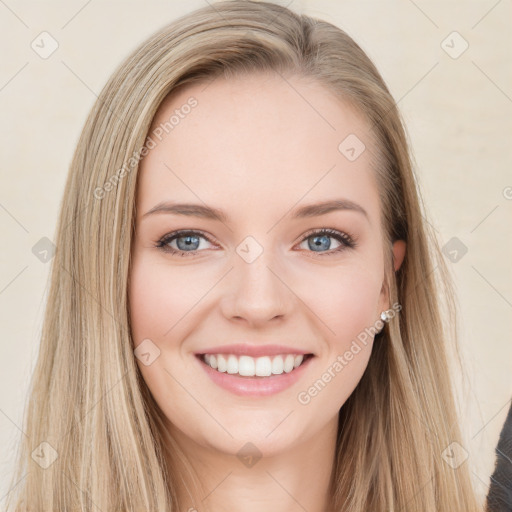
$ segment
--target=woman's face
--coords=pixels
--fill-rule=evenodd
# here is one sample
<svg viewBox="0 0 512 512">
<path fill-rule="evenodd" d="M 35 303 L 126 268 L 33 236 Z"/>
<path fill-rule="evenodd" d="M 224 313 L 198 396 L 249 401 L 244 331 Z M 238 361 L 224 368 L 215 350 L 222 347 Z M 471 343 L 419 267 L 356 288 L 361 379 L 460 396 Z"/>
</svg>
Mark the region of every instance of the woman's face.
<svg viewBox="0 0 512 512">
<path fill-rule="evenodd" d="M 150 132 L 149 151 L 141 162 L 137 196 L 136 234 L 133 243 L 129 299 L 135 356 L 145 382 L 168 421 L 169 429 L 192 443 L 234 454 L 249 441 L 263 454 L 274 454 L 322 434 L 335 432 L 339 411 L 363 375 L 372 349 L 374 327 L 383 310 L 390 308 L 384 285 L 383 235 L 381 231 L 378 191 L 370 167 L 373 150 L 364 119 L 317 83 L 291 77 L 284 79 L 277 75 L 257 75 L 229 80 L 218 78 L 209 84 L 195 84 L 176 92 L 161 105 Z M 207 365 L 201 355 L 205 353 L 216 370 Z"/>
</svg>

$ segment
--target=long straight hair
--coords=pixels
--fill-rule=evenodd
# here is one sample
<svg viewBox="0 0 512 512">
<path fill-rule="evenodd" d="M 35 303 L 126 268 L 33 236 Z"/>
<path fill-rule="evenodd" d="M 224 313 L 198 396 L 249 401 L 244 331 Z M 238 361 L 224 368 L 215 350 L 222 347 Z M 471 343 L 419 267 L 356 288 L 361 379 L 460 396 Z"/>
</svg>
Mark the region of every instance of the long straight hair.
<svg viewBox="0 0 512 512">
<path fill-rule="evenodd" d="M 30 385 L 22 438 L 11 492 L 6 499 L 15 511 L 69 510 L 178 511 L 177 487 L 182 476 L 173 469 L 172 460 L 187 465 L 177 445 L 165 432 L 162 412 L 149 392 L 135 361 L 130 331 L 128 289 L 138 166 L 155 113 L 165 97 L 179 86 L 253 73 L 272 72 L 314 79 L 342 100 L 354 106 L 371 128 L 380 160 L 374 169 L 380 196 L 390 303 L 402 304 L 400 315 L 384 328 L 373 348 L 367 369 L 358 385 L 341 409 L 332 482 L 332 510 L 348 512 L 472 512 L 480 510 L 466 463 L 455 468 L 445 462 L 443 454 L 456 441 L 463 447 L 450 374 L 450 348 L 457 347 L 456 302 L 450 275 L 433 232 L 424 219 L 424 209 L 412 166 L 406 133 L 396 105 L 379 72 L 361 48 L 341 28 L 272 3 L 234 0 L 216 3 L 175 20 L 151 36 L 119 66 L 101 92 L 86 121 L 70 167 L 56 232 L 56 252 L 53 260 L 39 354 Z M 404 262 L 396 274 L 392 269 L 389 245 L 400 238 L 408 243 Z"/>
</svg>

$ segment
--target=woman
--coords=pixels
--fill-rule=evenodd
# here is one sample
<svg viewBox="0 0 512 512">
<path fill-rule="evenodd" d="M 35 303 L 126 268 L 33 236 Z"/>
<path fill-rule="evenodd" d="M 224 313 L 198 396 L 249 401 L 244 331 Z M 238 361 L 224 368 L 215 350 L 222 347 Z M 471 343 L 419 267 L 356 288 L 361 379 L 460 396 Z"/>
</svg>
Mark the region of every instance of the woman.
<svg viewBox="0 0 512 512">
<path fill-rule="evenodd" d="M 471 484 L 454 408 L 445 340 L 455 339 L 453 293 L 437 242 L 424 221 L 404 131 L 396 106 L 378 71 L 357 44 L 339 28 L 270 3 L 234 1 L 207 6 L 168 25 L 138 48 L 116 71 L 103 90 L 86 123 L 71 166 L 60 217 L 41 349 L 35 372 L 16 482 L 23 479 L 9 498 L 15 510 L 255 510 L 468 512 L 480 509 Z M 443 323 L 438 302 L 440 285 L 446 297 L 447 323 Z"/>
</svg>

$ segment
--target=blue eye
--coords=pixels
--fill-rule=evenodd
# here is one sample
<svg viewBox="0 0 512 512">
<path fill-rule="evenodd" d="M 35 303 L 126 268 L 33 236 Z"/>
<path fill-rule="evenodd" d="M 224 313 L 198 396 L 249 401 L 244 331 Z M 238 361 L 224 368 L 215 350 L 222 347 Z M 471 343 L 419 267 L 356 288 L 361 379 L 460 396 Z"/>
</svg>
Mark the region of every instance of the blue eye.
<svg viewBox="0 0 512 512">
<path fill-rule="evenodd" d="M 182 256 L 186 256 L 198 250 L 200 246 L 200 239 L 211 241 L 205 236 L 197 231 L 178 231 L 166 235 L 160 240 L 158 242 L 156 246 L 165 252 L 173 254 L 179 254 Z M 177 248 L 172 247 L 170 244 L 174 242 L 175 240 L 177 244 Z"/>
<path fill-rule="evenodd" d="M 355 248 L 357 244 L 353 238 L 347 234 L 333 229 L 312 230 L 304 235 L 300 243 L 308 242 L 308 249 L 316 255 L 330 255 L 337 253 L 346 249 Z M 205 247 L 202 247 L 201 240 L 205 240 L 209 243 L 213 243 L 208 237 L 199 231 L 191 230 L 184 230 L 170 233 L 161 238 L 157 243 L 156 247 L 167 253 L 183 256 L 192 256 Z M 336 239 L 340 245 L 331 250 L 331 238 Z M 176 242 L 176 247 L 170 245 Z"/>
<path fill-rule="evenodd" d="M 328 255 L 342 251 L 348 248 L 355 248 L 356 244 L 354 239 L 345 233 L 330 229 L 323 229 L 315 231 L 306 234 L 301 243 L 308 242 L 308 248 L 319 255 Z M 331 248 L 331 243 L 329 239 L 333 238 L 336 239 L 340 245 L 332 250 Z M 327 252 L 321 250 L 327 248 Z"/>
</svg>

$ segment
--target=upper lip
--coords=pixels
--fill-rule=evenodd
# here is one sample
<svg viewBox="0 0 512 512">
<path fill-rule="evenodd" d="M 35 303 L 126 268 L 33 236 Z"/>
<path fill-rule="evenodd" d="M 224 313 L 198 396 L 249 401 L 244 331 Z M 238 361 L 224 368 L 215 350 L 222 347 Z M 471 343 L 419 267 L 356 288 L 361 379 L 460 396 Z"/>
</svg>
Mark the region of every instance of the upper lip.
<svg viewBox="0 0 512 512">
<path fill-rule="evenodd" d="M 209 354 L 222 354 L 245 355 L 253 357 L 284 354 L 303 354 L 301 355 L 311 354 L 311 352 L 297 348 L 284 345 L 279 345 L 275 344 L 269 345 L 242 343 L 232 344 L 206 348 L 196 353 L 196 355 Z"/>
</svg>

